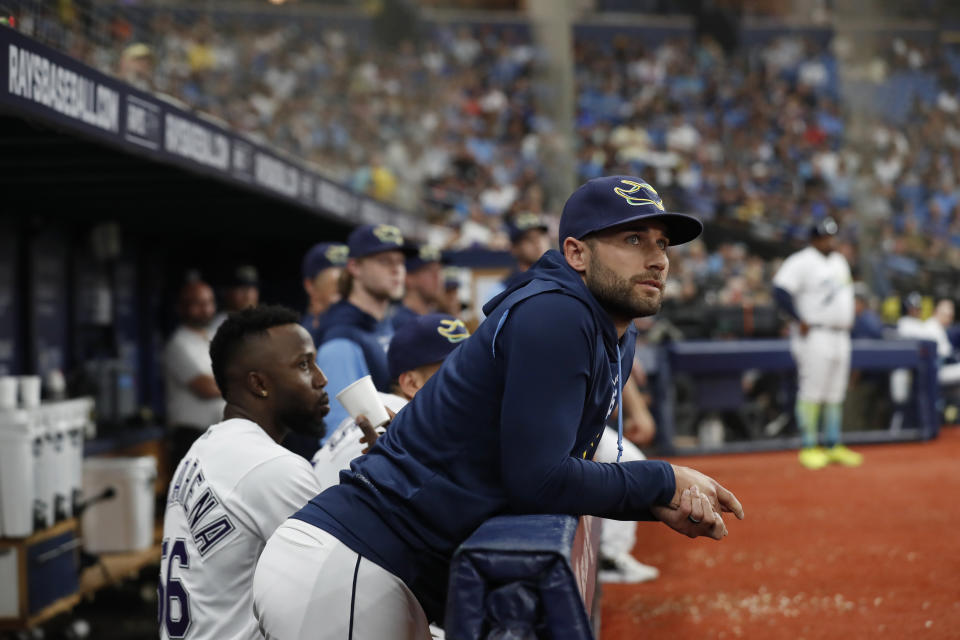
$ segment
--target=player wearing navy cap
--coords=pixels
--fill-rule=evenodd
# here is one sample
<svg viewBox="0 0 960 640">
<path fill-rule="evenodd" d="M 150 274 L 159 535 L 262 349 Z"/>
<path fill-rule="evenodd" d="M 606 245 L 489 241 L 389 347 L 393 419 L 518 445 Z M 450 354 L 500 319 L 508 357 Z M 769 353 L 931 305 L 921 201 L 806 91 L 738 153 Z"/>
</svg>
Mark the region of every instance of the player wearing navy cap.
<svg viewBox="0 0 960 640">
<path fill-rule="evenodd" d="M 439 368 L 441 363 L 460 343 L 470 336 L 463 321 L 444 313 L 433 313 L 415 317 L 396 331 L 390 343 L 388 358 L 392 393 L 379 393 L 385 405 L 390 411 L 397 412 L 408 403 Z M 347 417 L 338 427 L 324 445 L 313 457 L 314 470 L 322 488 L 339 483 L 339 472 L 348 468 L 349 462 L 364 452 L 360 439 L 364 432 L 356 421 Z"/>
<path fill-rule="evenodd" d="M 832 462 L 855 467 L 862 463 L 862 456 L 841 444 L 842 407 L 848 384 L 850 365 L 850 332 L 854 322 L 855 308 L 853 282 L 848 263 L 842 254 L 834 250 L 834 240 L 839 228 L 832 218 L 827 217 L 812 226 L 810 232 L 810 245 L 785 260 L 773 279 L 775 299 L 779 307 L 793 319 L 791 330 L 791 350 L 797 365 L 799 384 L 795 411 L 804 446 L 798 454 L 801 465 L 810 469 L 819 469 Z M 823 413 L 825 448 L 818 447 L 818 429 L 822 407 Z"/>
<path fill-rule="evenodd" d="M 425 245 L 419 248 L 416 254 L 408 257 L 405 264 L 406 272 L 404 299 L 394 310 L 392 318 L 393 327 L 396 329 L 419 316 L 436 310 L 443 291 L 442 269 L 443 259 L 439 249 Z"/>
<path fill-rule="evenodd" d="M 401 232 L 397 227 L 389 225 L 364 225 L 354 230 L 348 237 L 348 260 L 345 268 L 349 283 L 347 298 L 331 306 L 323 316 L 315 336 L 318 347 L 318 363 L 329 379 L 329 388 L 334 396 L 355 380 L 369 374 L 379 391 L 388 391 L 390 381 L 387 367 L 386 350 L 394 330 L 387 316 L 390 303 L 402 295 L 405 275 L 405 258 L 415 250 L 405 243 Z M 338 424 L 348 417 L 345 409 L 334 399 L 331 404 L 330 424 Z"/>
<path fill-rule="evenodd" d="M 721 538 L 728 532 L 718 512 L 730 509 L 742 518 L 742 507 L 732 493 L 699 472 L 660 461 L 600 463 L 591 460 L 608 416 L 618 404 L 621 386 L 632 365 L 635 335 L 631 319 L 658 311 L 668 267 L 667 246 L 693 240 L 703 228 L 695 217 L 666 213 L 654 189 L 636 177 L 617 176 L 589 181 L 568 198 L 561 222 L 561 252 L 549 250 L 515 285 L 486 305 L 487 320 L 454 351 L 367 454 L 353 461 L 339 484 L 326 490 L 280 527 L 268 544 L 254 580 L 255 608 L 264 635 L 283 640 L 302 638 L 424 638 L 428 620 L 442 620 L 451 554 L 482 522 L 500 513 L 547 513 L 588 514 L 630 520 L 659 519 L 686 535 Z M 287 571 L 288 552 L 308 569 L 304 583 Z M 287 603 L 296 598 L 309 600 L 293 617 Z"/>
<path fill-rule="evenodd" d="M 305 254 L 302 265 L 302 280 L 304 289 L 308 297 L 308 306 L 301 323 L 315 339 L 320 325 L 320 317 L 330 306 L 340 300 L 338 285 L 342 269 L 346 264 L 348 256 L 348 247 L 341 243 L 323 242 L 315 245 Z"/>
<path fill-rule="evenodd" d="M 488 301 L 499 295 L 519 280 L 522 276 L 549 248 L 548 226 L 542 217 L 533 213 L 522 213 L 509 218 L 506 222 L 506 226 L 511 245 L 511 253 L 515 261 L 515 266 L 513 270 L 504 280 L 491 286 L 485 293 Z"/>
</svg>

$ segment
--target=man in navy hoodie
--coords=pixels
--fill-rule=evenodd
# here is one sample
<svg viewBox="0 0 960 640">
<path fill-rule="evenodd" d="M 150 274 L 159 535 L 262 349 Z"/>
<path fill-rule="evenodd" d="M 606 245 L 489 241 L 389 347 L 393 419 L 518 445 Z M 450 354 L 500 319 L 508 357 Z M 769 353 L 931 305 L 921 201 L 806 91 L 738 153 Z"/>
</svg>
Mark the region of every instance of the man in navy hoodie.
<svg viewBox="0 0 960 640">
<path fill-rule="evenodd" d="M 390 225 L 365 225 L 357 228 L 348 237 L 348 259 L 345 267 L 349 278 L 349 290 L 344 299 L 331 306 L 323 316 L 314 337 L 317 345 L 317 364 L 329 378 L 328 388 L 333 396 L 358 379 L 369 374 L 377 388 L 383 392 L 390 392 L 390 381 L 386 353 L 394 329 L 386 317 L 390 302 L 402 296 L 405 276 L 405 257 L 416 250 L 406 244 L 399 229 Z M 336 425 L 349 416 L 338 400 L 331 400 L 331 409 L 327 423 Z"/>
<path fill-rule="evenodd" d="M 565 204 L 560 225 L 561 252 L 549 250 L 517 283 L 486 305 L 487 320 L 449 356 L 367 455 L 353 461 L 338 485 L 325 490 L 277 530 L 264 549 L 254 581 L 255 610 L 265 636 L 285 640 L 308 638 L 424 638 L 428 620 L 442 620 L 450 559 L 457 546 L 484 521 L 501 513 L 546 513 L 587 514 L 623 520 L 660 520 L 685 535 L 722 538 L 727 532 L 719 511 L 744 512 L 733 494 L 699 472 L 660 461 L 598 463 L 590 460 L 631 368 L 635 339 L 631 319 L 657 313 L 668 268 L 667 246 L 692 240 L 703 231 L 699 220 L 665 211 L 656 190 L 638 178 L 616 176 L 594 179 L 578 189 Z"/>
</svg>

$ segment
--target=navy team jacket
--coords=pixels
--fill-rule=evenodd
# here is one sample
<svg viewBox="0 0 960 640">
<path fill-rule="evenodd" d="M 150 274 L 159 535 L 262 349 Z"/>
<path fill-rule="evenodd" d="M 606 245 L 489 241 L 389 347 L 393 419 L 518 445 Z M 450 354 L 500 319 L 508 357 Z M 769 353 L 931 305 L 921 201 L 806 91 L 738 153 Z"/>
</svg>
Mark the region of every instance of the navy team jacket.
<svg viewBox="0 0 960 640">
<path fill-rule="evenodd" d="M 618 344 L 614 325 L 558 251 L 550 251 L 520 280 L 485 306 L 486 321 L 447 358 L 440 369 L 399 414 L 369 454 L 353 460 L 350 470 L 341 472 L 341 483 L 318 495 L 293 517 L 327 530 L 352 549 L 401 578 L 417 596 L 430 620 L 443 620 L 450 558 L 457 547 L 484 521 L 501 513 L 539 513 L 590 514 L 622 520 L 650 519 L 649 506 L 668 503 L 676 488 L 670 464 L 654 461 L 603 464 L 591 461 L 606 420 L 617 402 L 617 375 L 628 376 L 634 353 L 635 332 L 632 327 Z"/>
<path fill-rule="evenodd" d="M 388 343 L 393 330 L 389 323 L 377 321 L 374 317 L 345 300 L 341 300 L 330 307 L 321 318 L 319 328 L 315 331 L 314 340 L 318 348 L 325 342 L 338 338 L 343 338 L 353 341 L 361 348 L 367 368 L 377 389 L 383 392 L 388 392 L 390 387 L 390 379 L 384 342 Z M 344 387 L 330 390 L 332 396 Z M 347 379 L 346 384 L 354 381 Z"/>
</svg>

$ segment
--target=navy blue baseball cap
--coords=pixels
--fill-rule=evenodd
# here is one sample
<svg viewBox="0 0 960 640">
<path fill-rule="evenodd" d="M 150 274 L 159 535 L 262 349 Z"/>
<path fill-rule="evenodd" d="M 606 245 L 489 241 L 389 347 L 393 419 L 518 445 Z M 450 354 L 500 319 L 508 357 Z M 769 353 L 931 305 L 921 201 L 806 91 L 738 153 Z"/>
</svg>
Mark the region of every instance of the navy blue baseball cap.
<svg viewBox="0 0 960 640">
<path fill-rule="evenodd" d="M 581 186 L 569 197 L 563 209 L 559 227 L 559 239 L 561 250 L 566 237 L 581 239 L 591 233 L 618 226 L 626 223 L 647 219 L 664 223 L 671 246 L 686 243 L 698 237 L 704 229 L 700 220 L 690 215 L 666 212 L 660 196 L 650 184 L 637 177 L 617 175 L 592 179 Z"/>
<path fill-rule="evenodd" d="M 349 250 L 349 258 L 360 258 L 388 251 L 400 251 L 409 256 L 416 253 L 416 248 L 405 243 L 404 238 L 399 228 L 392 225 L 380 224 L 378 225 L 363 225 L 353 230 L 348 237 L 347 243 Z"/>
<path fill-rule="evenodd" d="M 435 263 L 440 264 L 444 263 L 442 252 L 437 248 L 426 245 L 416 248 L 416 254 L 409 256 L 406 260 L 406 272 L 411 273 L 429 264 Z"/>
<path fill-rule="evenodd" d="M 322 271 L 331 267 L 341 267 L 346 264 L 348 252 L 347 246 L 341 243 L 323 242 L 315 245 L 307 252 L 303 260 L 302 267 L 303 278 L 312 280 Z"/>
<path fill-rule="evenodd" d="M 521 213 L 507 220 L 506 224 L 511 244 L 517 243 L 523 236 L 528 231 L 536 229 L 544 232 L 548 232 L 548 227 L 542 217 L 533 213 Z"/>
<path fill-rule="evenodd" d="M 459 269 L 456 267 L 446 267 L 443 272 L 443 276 L 444 288 L 447 290 L 456 289 L 461 286 L 460 273 Z"/>
<path fill-rule="evenodd" d="M 389 373 L 392 379 L 397 379 L 402 373 L 426 365 L 441 362 L 462 342 L 471 335 L 462 321 L 450 315 L 442 313 L 433 313 L 421 316 L 401 326 L 392 337 L 387 354 Z"/>
</svg>

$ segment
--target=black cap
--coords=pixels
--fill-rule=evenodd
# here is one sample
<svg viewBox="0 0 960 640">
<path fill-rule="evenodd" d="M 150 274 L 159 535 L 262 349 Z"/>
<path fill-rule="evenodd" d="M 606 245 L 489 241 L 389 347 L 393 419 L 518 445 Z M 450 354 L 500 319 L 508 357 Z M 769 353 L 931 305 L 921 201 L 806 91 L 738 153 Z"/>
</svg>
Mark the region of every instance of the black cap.
<svg viewBox="0 0 960 640">
<path fill-rule="evenodd" d="M 225 286 L 234 287 L 242 287 L 247 286 L 258 287 L 260 283 L 257 269 L 251 265 L 240 265 L 232 270 Z"/>
<path fill-rule="evenodd" d="M 810 234 L 811 238 L 834 236 L 838 233 L 839 228 L 835 220 L 831 217 L 827 216 L 817 222 L 811 227 Z"/>
</svg>

